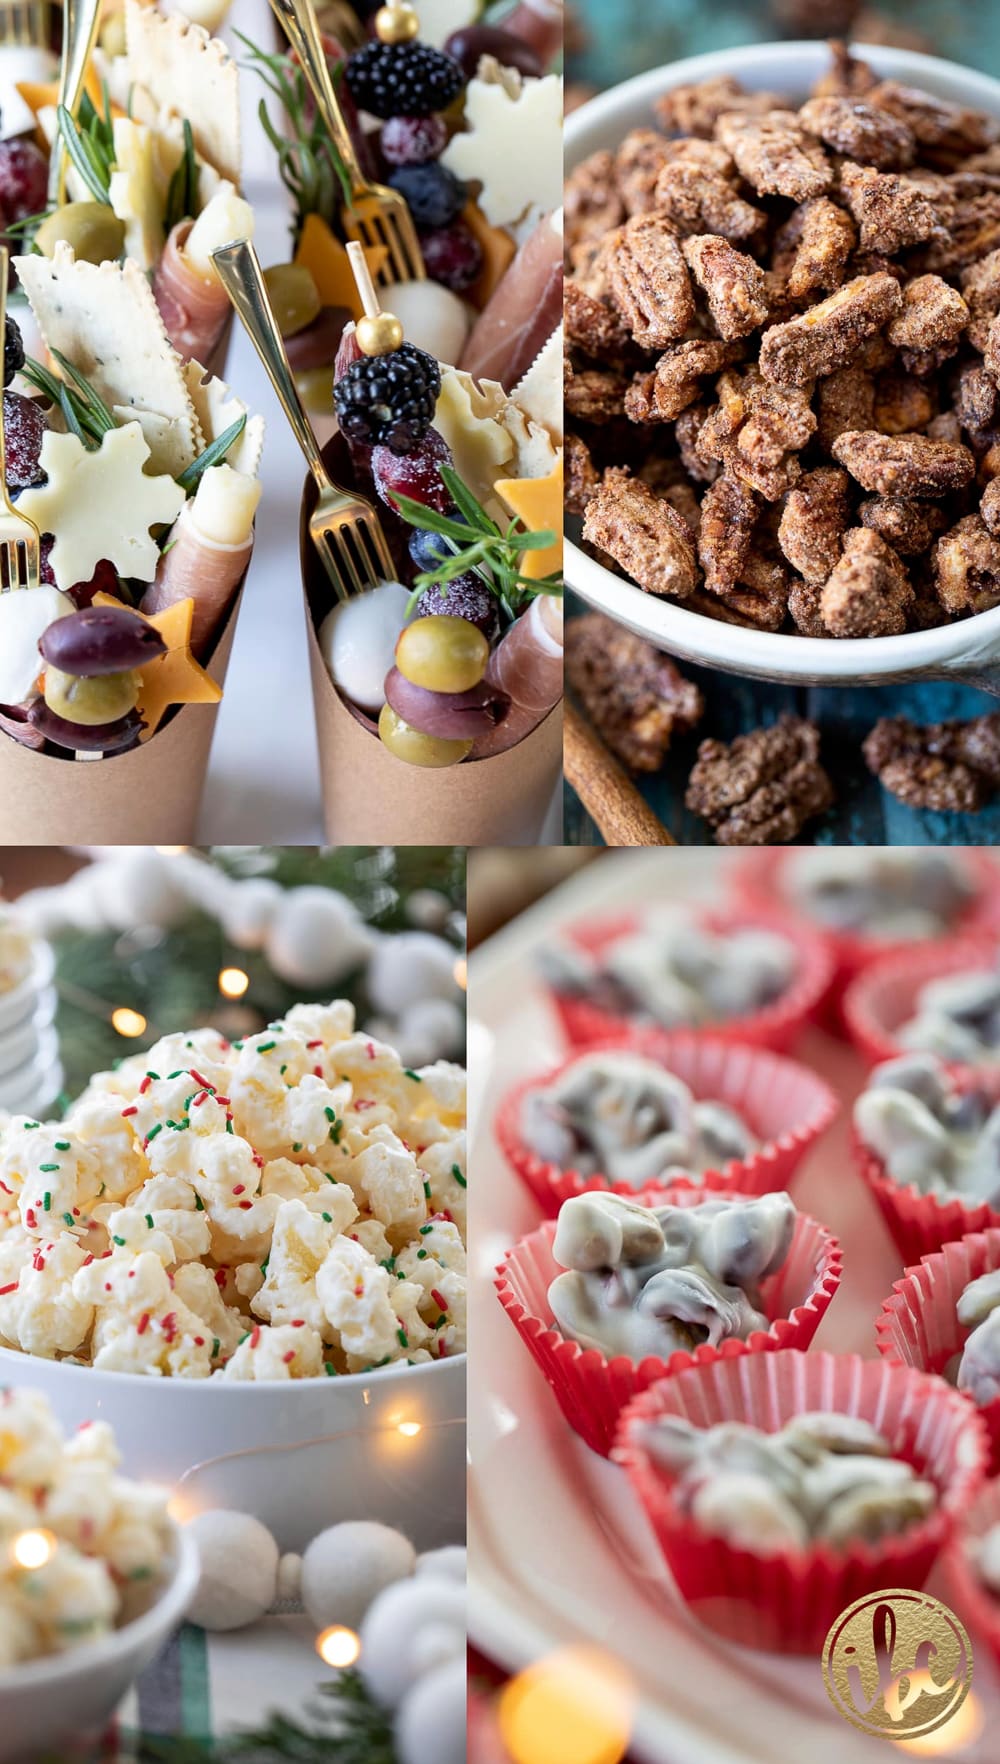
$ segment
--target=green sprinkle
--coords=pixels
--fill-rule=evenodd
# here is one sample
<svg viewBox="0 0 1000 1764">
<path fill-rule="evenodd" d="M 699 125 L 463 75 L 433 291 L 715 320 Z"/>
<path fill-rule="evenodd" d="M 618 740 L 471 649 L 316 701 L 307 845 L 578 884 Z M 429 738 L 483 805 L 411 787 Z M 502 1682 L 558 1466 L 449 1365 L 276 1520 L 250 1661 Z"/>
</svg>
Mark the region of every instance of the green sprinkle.
<svg viewBox="0 0 1000 1764">
<path fill-rule="evenodd" d="M 294 1152 L 300 1152 L 302 1149 L 302 1142 L 294 1142 L 292 1148 Z"/>
<path fill-rule="evenodd" d="M 46 1191 L 43 1198 L 43 1205 L 44 1211 L 49 1212 L 51 1209 L 51 1192 Z"/>
<path fill-rule="evenodd" d="M 241 1345 L 248 1339 L 251 1332 L 247 1331 L 240 1337 L 238 1345 Z"/>
<path fill-rule="evenodd" d="M 419 1074 L 412 1070 L 404 1068 L 404 1075 L 415 1082 L 422 1083 L 423 1081 Z"/>
<path fill-rule="evenodd" d="M 258 1044 L 258 1052 L 265 1052 L 273 1050 L 277 1043 L 273 1040 L 268 1042 Z"/>
<path fill-rule="evenodd" d="M 195 1210 L 198 1212 L 204 1212 L 204 1205 L 199 1195 L 196 1192 L 195 1197 Z"/>
<path fill-rule="evenodd" d="M 338 1121 L 330 1128 L 329 1135 L 329 1139 L 335 1144 L 339 1144 L 341 1137 L 343 1124 Z"/>
<path fill-rule="evenodd" d="M 62 1216 L 63 1221 L 71 1228 L 72 1228 L 75 1222 L 72 1213 L 66 1211 Z"/>
<path fill-rule="evenodd" d="M 181 1075 L 183 1075 L 185 1069 L 182 1068 L 168 1074 L 168 1080 L 172 1080 Z"/>
<path fill-rule="evenodd" d="M 323 1110 L 328 1121 L 332 1122 L 336 1119 L 335 1112 L 332 1107 L 328 1106 Z"/>
<path fill-rule="evenodd" d="M 146 1137 L 147 1143 L 159 1134 L 162 1129 L 162 1123 L 156 1123 L 150 1130 Z"/>
<path fill-rule="evenodd" d="M 431 1200 L 431 1190 L 429 1182 L 425 1180 L 423 1184 L 423 1188 L 426 1199 Z"/>
<path fill-rule="evenodd" d="M 428 1253 L 425 1249 L 421 1248 L 417 1250 L 417 1259 L 427 1259 Z"/>
<path fill-rule="evenodd" d="M 262 1275 L 266 1277 L 269 1264 L 269 1256 L 260 1266 L 260 1271 Z"/>
<path fill-rule="evenodd" d="M 66 1151 L 71 1149 L 70 1142 L 64 1141 L 57 1141 L 55 1144 L 55 1149 L 62 1151 Z"/>
<path fill-rule="evenodd" d="M 408 1338 L 404 1329 L 400 1328 L 397 1332 L 397 1339 L 402 1347 L 405 1348 L 409 1346 Z"/>
<path fill-rule="evenodd" d="M 395 1256 L 391 1256 L 379 1262 L 382 1267 L 392 1274 L 395 1270 Z"/>
<path fill-rule="evenodd" d="M 419 1235 L 426 1235 L 433 1230 L 433 1225 L 429 1224 L 419 1228 Z"/>
<path fill-rule="evenodd" d="M 142 1566 L 131 1571 L 128 1576 L 129 1581 L 139 1581 L 151 1578 L 153 1573 L 152 1567 L 147 1566 Z"/>
<path fill-rule="evenodd" d="M 126 1242 L 126 1238 L 115 1235 L 112 1240 L 119 1246 L 125 1246 Z"/>
<path fill-rule="evenodd" d="M 155 1222 L 153 1217 L 150 1213 L 145 1216 L 147 1225 L 151 1230 L 155 1228 Z"/>
<path fill-rule="evenodd" d="M 158 1081 L 160 1076 L 159 1074 L 154 1071 L 150 1070 L 145 1073 L 147 1078 Z"/>
<path fill-rule="evenodd" d="M 226 1126 L 226 1132 L 231 1135 L 234 1134 L 234 1129 L 232 1120 L 227 1117 Z"/>
<path fill-rule="evenodd" d="M 336 1376 L 338 1375 L 335 1367 L 328 1362 L 324 1362 L 324 1369 L 327 1376 Z"/>
<path fill-rule="evenodd" d="M 320 1217 L 326 1222 L 333 1223 L 332 1217 L 329 1213 L 323 1212 Z"/>
<path fill-rule="evenodd" d="M 467 1187 L 467 1180 L 457 1165 L 453 1164 L 451 1168 L 451 1174 L 463 1189 Z"/>
<path fill-rule="evenodd" d="M 282 1076 L 287 1072 L 288 1068 L 287 1063 L 281 1065 L 279 1071 Z"/>
<path fill-rule="evenodd" d="M 198 1093 L 197 1091 L 193 1091 L 184 1101 L 184 1110 L 186 1115 L 189 1111 L 194 1098 Z"/>
<path fill-rule="evenodd" d="M 48 1163 L 39 1166 L 40 1171 L 44 1173 L 53 1172 L 57 1172 L 61 1167 L 56 1163 Z"/>
<path fill-rule="evenodd" d="M 233 1048 L 239 1051 L 243 1048 L 244 1044 L 243 1040 L 237 1040 L 232 1043 Z"/>
<path fill-rule="evenodd" d="M 212 1354 L 212 1358 L 217 1357 L 220 1351 L 221 1343 L 219 1338 L 213 1338 Z"/>
<path fill-rule="evenodd" d="M 26 1129 L 37 1129 L 40 1124 L 36 1121 L 26 1121 L 24 1125 Z"/>
<path fill-rule="evenodd" d="M 448 1319 L 447 1314 L 443 1313 L 432 1326 L 436 1329 L 439 1329 L 447 1323 Z"/>
</svg>

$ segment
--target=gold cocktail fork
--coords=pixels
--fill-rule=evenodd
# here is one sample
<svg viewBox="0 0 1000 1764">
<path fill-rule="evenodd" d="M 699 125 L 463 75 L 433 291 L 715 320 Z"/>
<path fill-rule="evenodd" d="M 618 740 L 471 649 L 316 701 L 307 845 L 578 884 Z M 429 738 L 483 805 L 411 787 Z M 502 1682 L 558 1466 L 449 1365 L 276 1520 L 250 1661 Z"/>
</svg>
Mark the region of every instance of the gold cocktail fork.
<svg viewBox="0 0 1000 1764">
<path fill-rule="evenodd" d="M 49 0 L 0 0 L 0 48 L 23 47 L 50 48 L 50 35 Z"/>
<path fill-rule="evenodd" d="M 0 592 L 38 587 L 40 579 L 40 537 L 38 529 L 25 515 L 19 512 L 11 500 L 6 481 L 5 422 L 0 402 L 0 520 Z M 0 246 L 0 340 L 5 339 L 9 257 L 7 249 Z"/>
<path fill-rule="evenodd" d="M 97 33 L 101 0 L 63 0 L 63 39 L 58 102 L 76 119 L 83 92 L 87 70 Z M 67 149 L 58 131 L 52 145 L 49 168 L 48 199 L 50 206 L 61 206 L 65 198 Z"/>
<path fill-rule="evenodd" d="M 368 499 L 337 486 L 327 472 L 315 436 L 296 387 L 254 247 L 247 239 L 226 244 L 213 253 L 213 260 L 225 289 L 259 356 L 318 488 L 319 496 L 309 522 L 310 536 L 340 601 L 358 595 L 381 580 L 392 580 L 396 572 L 376 510 Z"/>
<path fill-rule="evenodd" d="M 341 212 L 341 222 L 348 237 L 368 248 L 383 246 L 388 253 L 383 269 L 373 278 L 382 284 L 404 280 L 425 279 L 426 272 L 412 216 L 403 196 L 387 186 L 369 182 L 362 172 L 334 87 L 311 0 L 271 0 L 272 6 L 305 73 L 323 123 L 344 166 L 350 188 L 350 199 Z"/>
</svg>

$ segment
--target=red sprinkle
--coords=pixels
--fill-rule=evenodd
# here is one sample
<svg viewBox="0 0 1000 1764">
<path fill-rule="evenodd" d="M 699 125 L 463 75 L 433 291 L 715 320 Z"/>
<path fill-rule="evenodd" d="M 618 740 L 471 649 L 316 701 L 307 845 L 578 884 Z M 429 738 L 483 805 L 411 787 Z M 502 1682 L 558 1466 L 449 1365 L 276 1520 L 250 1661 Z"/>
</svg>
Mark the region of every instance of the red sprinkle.
<svg viewBox="0 0 1000 1764">
<path fill-rule="evenodd" d="M 220 1268 L 215 1273 L 215 1282 L 220 1289 L 225 1287 L 227 1276 L 225 1270 Z"/>
<path fill-rule="evenodd" d="M 33 1259 L 33 1268 L 40 1272 L 44 1270 L 46 1264 L 44 1255 L 39 1251 Z"/>
<path fill-rule="evenodd" d="M 188 1070 L 192 1078 L 207 1091 L 211 1091 L 212 1087 L 207 1079 L 194 1068 L 189 1068 Z"/>
<path fill-rule="evenodd" d="M 250 1345 L 251 1349 L 255 1349 L 259 1344 L 261 1332 L 259 1326 L 255 1326 L 250 1337 Z"/>
<path fill-rule="evenodd" d="M 6 1295 L 18 1289 L 19 1281 L 15 1281 L 1 1288 L 0 1289 L 0 1296 Z"/>
<path fill-rule="evenodd" d="M 216 1102 L 221 1105 L 228 1108 L 230 1105 L 230 1097 L 216 1094 L 215 1099 Z"/>
<path fill-rule="evenodd" d="M 316 1039 L 306 1042 L 307 1049 L 312 1049 L 323 1045 L 322 1039 Z"/>
<path fill-rule="evenodd" d="M 82 1266 L 89 1266 L 95 1259 L 93 1253 L 88 1253 L 84 1260 Z"/>
<path fill-rule="evenodd" d="M 235 1195 L 242 1195 L 245 1191 L 245 1185 L 240 1184 L 233 1187 L 232 1192 Z"/>
<path fill-rule="evenodd" d="M 366 1110 L 375 1106 L 374 1099 L 356 1099 L 353 1105 L 355 1111 L 359 1112 Z"/>
<path fill-rule="evenodd" d="M 264 1165 L 264 1160 L 262 1156 L 258 1154 L 254 1154 L 252 1160 L 257 1167 L 263 1169 Z"/>
<path fill-rule="evenodd" d="M 195 1345 L 200 1347 L 205 1345 L 205 1340 L 201 1336 L 197 1336 L 193 1338 Z"/>
<path fill-rule="evenodd" d="M 177 1331 L 177 1322 L 176 1313 L 169 1313 L 162 1319 L 162 1327 L 168 1342 L 172 1342 L 176 1335 Z"/>
<path fill-rule="evenodd" d="M 104 1288 L 106 1292 L 112 1292 L 112 1285 L 110 1282 L 106 1282 Z"/>
<path fill-rule="evenodd" d="M 140 1336 L 144 1334 L 148 1328 L 150 1320 L 150 1315 L 148 1312 L 142 1314 L 137 1327 L 137 1332 Z"/>
<path fill-rule="evenodd" d="M 296 1328 L 305 1327 L 305 1320 L 301 1319 L 296 1319 L 291 1322 L 291 1327 Z"/>
<path fill-rule="evenodd" d="M 36 1228 L 36 1217 L 33 1209 L 28 1209 L 25 1216 L 27 1224 L 30 1230 Z"/>
<path fill-rule="evenodd" d="M 138 1109 L 137 1105 L 132 1105 L 121 1111 L 122 1118 L 126 1118 L 134 1116 L 138 1113 Z"/>
<path fill-rule="evenodd" d="M 147 1074 L 140 1084 L 139 1088 L 140 1094 L 145 1094 L 153 1081 L 151 1076 Z"/>
<path fill-rule="evenodd" d="M 242 1210 L 252 1210 L 252 1202 L 247 1200 L 243 1200 L 238 1203 L 239 1208 Z"/>
<path fill-rule="evenodd" d="M 0 1190 L 9 1195 L 11 1195 L 13 1192 L 6 1184 L 0 1181 Z"/>
<path fill-rule="evenodd" d="M 437 1289 L 431 1289 L 429 1297 L 437 1304 L 443 1313 L 447 1313 L 449 1306 Z"/>
<path fill-rule="evenodd" d="M 192 1106 L 196 1107 L 201 1105 L 207 1098 L 210 1093 L 203 1089 L 195 1098 Z"/>
<path fill-rule="evenodd" d="M 323 1077 L 322 1067 L 318 1065 L 313 1068 L 313 1075 L 320 1079 Z"/>
<path fill-rule="evenodd" d="M 375 1060 L 376 1056 L 373 1043 L 370 1040 L 367 1044 L 367 1052 L 370 1060 Z"/>
<path fill-rule="evenodd" d="M 291 1363 L 295 1357 L 295 1350 L 291 1350 L 284 1355 L 283 1356 L 283 1362 L 287 1364 Z"/>
</svg>

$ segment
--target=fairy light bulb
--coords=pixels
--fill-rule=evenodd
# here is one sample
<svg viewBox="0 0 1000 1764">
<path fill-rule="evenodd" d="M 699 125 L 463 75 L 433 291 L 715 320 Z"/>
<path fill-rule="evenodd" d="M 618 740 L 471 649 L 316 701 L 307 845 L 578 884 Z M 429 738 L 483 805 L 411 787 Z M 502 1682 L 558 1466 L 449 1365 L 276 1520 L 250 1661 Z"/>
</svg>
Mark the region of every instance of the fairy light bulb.
<svg viewBox="0 0 1000 1764">
<path fill-rule="evenodd" d="M 572 1647 L 550 1654 L 509 1682 L 500 1694 L 498 1709 L 501 1736 L 514 1764 L 565 1764 L 570 1757 L 574 1764 L 621 1764 L 629 1743 L 634 1692 L 628 1674 L 611 1656 L 596 1648 Z"/>
<path fill-rule="evenodd" d="M 237 999 L 241 997 L 247 992 L 250 983 L 249 976 L 241 969 L 234 967 L 227 967 L 220 971 L 218 978 L 218 987 L 221 994 L 225 997 L 231 999 Z"/>
<path fill-rule="evenodd" d="M 126 1007 L 118 1007 L 111 1013 L 111 1024 L 120 1036 L 127 1038 L 136 1038 L 143 1035 L 147 1027 L 147 1020 L 141 1013 Z"/>
<path fill-rule="evenodd" d="M 352 1630 L 344 1626 L 335 1625 L 323 1631 L 316 1640 L 316 1650 L 327 1665 L 341 1669 L 350 1668 L 358 1659 L 361 1652 L 361 1643 L 357 1634 Z"/>
<path fill-rule="evenodd" d="M 398 1424 L 398 1432 L 406 1438 L 412 1438 L 417 1436 L 421 1431 L 421 1424 L 414 1421 L 408 1421 Z"/>
<path fill-rule="evenodd" d="M 35 1529 L 22 1532 L 15 1537 L 11 1545 L 11 1554 L 16 1565 L 27 1570 L 36 1570 L 45 1566 L 51 1558 L 55 1550 L 57 1541 L 53 1533 L 44 1529 Z"/>
</svg>

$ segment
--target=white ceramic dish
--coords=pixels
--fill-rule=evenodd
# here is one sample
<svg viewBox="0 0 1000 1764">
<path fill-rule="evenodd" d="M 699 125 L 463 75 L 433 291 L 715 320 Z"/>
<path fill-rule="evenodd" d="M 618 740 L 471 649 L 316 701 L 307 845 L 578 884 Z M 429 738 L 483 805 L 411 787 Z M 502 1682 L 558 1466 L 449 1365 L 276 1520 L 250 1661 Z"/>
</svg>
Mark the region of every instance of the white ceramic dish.
<svg viewBox="0 0 1000 1764">
<path fill-rule="evenodd" d="M 180 1624 L 197 1588 L 200 1569 L 194 1540 L 173 1526 L 173 1564 L 170 1579 L 150 1608 L 135 1620 L 95 1642 L 0 1673 L 0 1764 L 43 1757 L 57 1758 L 63 1755 L 56 1748 L 100 1733 L 126 1692 Z"/>
<path fill-rule="evenodd" d="M 256 1383 L 154 1378 L 101 1371 L 0 1349 L 0 1384 L 27 1385 L 44 1392 L 67 1432 L 88 1419 L 103 1419 L 113 1426 L 127 1475 L 168 1485 L 178 1493 L 172 1510 L 183 1518 L 206 1508 L 229 1507 L 253 1513 L 274 1532 L 283 1550 L 300 1550 L 323 1529 L 342 1519 L 365 1517 L 400 1527 L 423 1549 L 461 1540 L 465 1512 L 465 1356 L 422 1366 L 383 1369 L 371 1375 Z M 420 1431 L 400 1433 L 400 1425 L 416 1423 Z"/>
<path fill-rule="evenodd" d="M 39 942 L 35 944 L 32 966 L 28 974 L 15 986 L 0 994 L 0 1036 L 33 1017 L 43 1003 L 51 1016 L 55 1006 L 55 995 L 50 986 L 54 971 L 54 954 L 47 944 Z"/>
<path fill-rule="evenodd" d="M 886 1742 L 867 1738 L 841 1721 L 827 1701 L 818 1662 L 781 1658 L 728 1646 L 692 1621 L 660 1564 L 651 1532 L 620 1470 L 590 1452 L 565 1426 L 554 1397 L 497 1302 L 491 1275 L 506 1246 L 538 1222 L 538 1210 L 506 1165 L 493 1139 L 491 1113 L 509 1084 L 556 1057 L 559 1031 L 533 975 L 533 952 L 560 924 L 636 900 L 715 898 L 735 852 L 678 851 L 617 854 L 591 867 L 474 954 L 471 961 L 472 1043 L 477 1053 L 473 1260 L 470 1300 L 476 1363 L 469 1417 L 470 1635 L 477 1648 L 512 1671 L 557 1647 L 581 1641 L 609 1650 L 628 1661 L 638 1691 L 632 1757 L 642 1764 L 872 1764 L 889 1764 Z M 863 1184 L 851 1176 L 846 1117 L 807 1159 L 793 1191 L 800 1205 L 831 1226 L 845 1248 L 845 1279 L 818 1333 L 817 1346 L 875 1356 L 874 1318 L 899 1269 L 890 1241 Z M 980 1733 L 958 1754 L 943 1744 L 933 1755 L 974 1764 L 996 1764 L 1000 1687 L 984 1648 L 977 1649 L 972 1711 Z M 800 1052 L 847 1099 L 862 1081 L 862 1065 L 846 1045 L 812 1030 Z M 937 1571 L 929 1588 L 947 1601 L 949 1590 Z"/>
<path fill-rule="evenodd" d="M 565 579 L 591 605 L 680 659 L 740 675 L 802 685 L 875 684 L 922 679 L 960 680 L 1000 695 L 1000 606 L 961 623 L 892 637 L 836 640 L 767 633 L 729 625 L 686 610 L 682 605 L 649 594 L 606 569 L 567 538 L 565 550 Z M 655 125 L 652 103 L 657 96 L 682 83 L 733 75 L 749 89 L 775 90 L 799 102 L 829 63 L 829 52 L 822 42 L 795 42 L 736 48 L 687 59 L 651 71 L 594 98 L 567 117 L 564 138 L 567 171 L 596 150 L 616 147 L 630 128 Z M 858 49 L 882 77 L 894 78 L 971 107 L 1000 116 L 1000 81 L 938 58 L 865 44 Z"/>
</svg>

